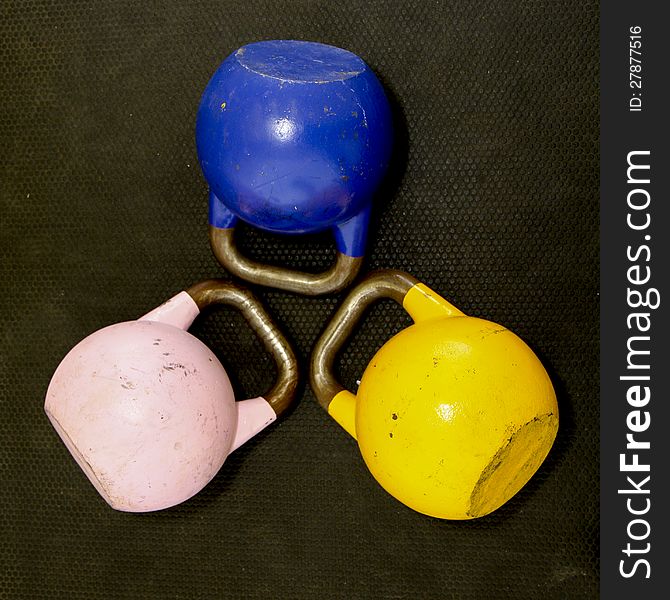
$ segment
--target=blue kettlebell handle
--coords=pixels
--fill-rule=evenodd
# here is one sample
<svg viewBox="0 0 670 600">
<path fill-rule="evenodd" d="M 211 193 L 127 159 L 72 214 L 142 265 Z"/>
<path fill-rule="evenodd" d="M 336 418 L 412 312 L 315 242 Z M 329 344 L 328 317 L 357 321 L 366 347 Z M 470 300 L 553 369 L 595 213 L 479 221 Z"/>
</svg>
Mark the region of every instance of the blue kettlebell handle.
<svg viewBox="0 0 670 600">
<path fill-rule="evenodd" d="M 227 270 L 244 280 L 260 285 L 273 287 L 306 295 L 318 295 L 339 291 L 347 287 L 355 278 L 361 266 L 370 216 L 371 204 L 367 203 L 358 214 L 346 221 L 332 226 L 337 250 L 337 257 L 333 267 L 321 274 L 312 274 L 263 264 L 245 257 L 239 250 L 235 243 L 234 230 L 239 219 L 210 190 L 209 201 L 210 243 L 216 258 Z"/>
<path fill-rule="evenodd" d="M 335 262 L 332 267 L 323 273 L 313 274 L 256 262 L 244 256 L 238 249 L 234 239 L 235 226 L 220 228 L 210 224 L 209 233 L 211 248 L 218 261 L 230 272 L 240 278 L 255 284 L 306 295 L 313 296 L 336 292 L 348 287 L 360 270 L 363 260 L 362 256 L 353 256 L 338 250 Z M 344 223 L 340 228 L 335 228 L 336 241 L 352 233 L 346 229 L 356 229 L 357 225 L 347 227 L 348 223 Z M 369 220 L 369 205 L 361 219 Z"/>
</svg>

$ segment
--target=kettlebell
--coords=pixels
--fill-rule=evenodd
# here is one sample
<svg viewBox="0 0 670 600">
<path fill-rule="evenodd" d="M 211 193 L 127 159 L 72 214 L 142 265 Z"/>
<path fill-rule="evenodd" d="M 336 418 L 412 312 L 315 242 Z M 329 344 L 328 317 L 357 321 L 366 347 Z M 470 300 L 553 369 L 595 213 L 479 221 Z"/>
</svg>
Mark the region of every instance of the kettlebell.
<svg viewBox="0 0 670 600">
<path fill-rule="evenodd" d="M 216 258 L 228 271 L 249 282 L 308 295 L 317 295 L 344 289 L 355 277 L 362 263 L 373 195 L 385 172 L 391 155 L 392 133 L 391 109 L 380 82 L 362 59 L 347 50 L 319 43 L 288 40 L 254 42 L 240 48 L 225 59 L 206 86 L 197 112 L 196 143 L 199 161 L 209 189 L 209 228 L 211 245 Z M 338 251 L 335 265 L 322 274 L 311 274 L 258 263 L 243 256 L 235 245 L 234 232 L 238 220 L 271 233 L 301 234 L 332 230 Z"/>
<path fill-rule="evenodd" d="M 159 510 L 179 504 L 199 492 L 217 473 L 230 453 L 278 418 L 293 402 L 298 379 L 297 364 L 293 351 L 258 300 L 246 289 L 232 283 L 210 280 L 193 286 L 137 320 L 110 325 L 88 336 L 67 354 L 55 371 L 46 394 L 45 411 L 63 442 L 96 489 L 112 508 L 122 511 L 143 512 Z M 202 342 L 186 331 L 201 310 L 213 304 L 225 304 L 237 307 L 276 361 L 278 376 L 272 389 L 262 397 L 236 402 L 227 373 L 213 352 Z"/>
<path fill-rule="evenodd" d="M 444 519 L 473 519 L 493 512 L 517 493 L 535 473 L 549 452 L 558 430 L 558 406 L 551 380 L 538 358 L 522 340 L 506 328 L 486 320 L 468 316 L 413 277 L 398 271 L 381 271 L 367 276 L 346 298 L 315 345 L 311 360 L 310 375 L 312 389 L 321 406 L 357 441 L 364 460 L 372 475 L 388 493 L 417 512 Z M 369 304 L 386 296 L 401 304 L 415 322 L 384 343 L 364 371 L 356 396 L 343 388 L 332 374 L 335 356 Z"/>
</svg>

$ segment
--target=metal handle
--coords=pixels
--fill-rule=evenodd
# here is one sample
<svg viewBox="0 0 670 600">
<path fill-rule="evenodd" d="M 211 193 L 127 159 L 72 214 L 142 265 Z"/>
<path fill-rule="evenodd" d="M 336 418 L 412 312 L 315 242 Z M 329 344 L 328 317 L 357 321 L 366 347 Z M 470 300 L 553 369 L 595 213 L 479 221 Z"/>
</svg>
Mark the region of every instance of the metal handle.
<svg viewBox="0 0 670 600">
<path fill-rule="evenodd" d="M 262 341 L 266 350 L 271 354 L 277 367 L 277 378 L 275 384 L 263 397 L 270 405 L 278 417 L 291 405 L 296 393 L 299 374 L 297 361 L 294 353 L 285 337 L 279 330 L 259 300 L 247 289 L 234 283 L 218 280 L 207 280 L 191 286 L 187 291 L 200 310 L 215 304 L 222 304 L 232 306 L 239 310 L 252 329 Z"/>
<path fill-rule="evenodd" d="M 333 398 L 345 388 L 338 382 L 333 372 L 334 362 L 337 354 L 366 309 L 374 302 L 383 298 L 390 298 L 402 305 L 407 292 L 419 283 L 417 279 L 404 272 L 392 270 L 382 270 L 370 274 L 349 293 L 329 323 L 316 344 L 312 353 L 310 367 L 310 384 L 319 404 L 327 411 Z"/>
<path fill-rule="evenodd" d="M 220 228 L 210 225 L 209 232 L 211 247 L 216 258 L 228 271 L 246 281 L 256 284 L 275 288 L 310 296 L 320 295 L 339 291 L 347 287 L 355 278 L 362 265 L 362 257 L 353 257 L 338 251 L 335 264 L 325 272 L 318 274 L 311 274 L 274 266 L 262 264 L 249 259 L 241 254 L 235 243 L 234 236 L 234 228 Z"/>
</svg>

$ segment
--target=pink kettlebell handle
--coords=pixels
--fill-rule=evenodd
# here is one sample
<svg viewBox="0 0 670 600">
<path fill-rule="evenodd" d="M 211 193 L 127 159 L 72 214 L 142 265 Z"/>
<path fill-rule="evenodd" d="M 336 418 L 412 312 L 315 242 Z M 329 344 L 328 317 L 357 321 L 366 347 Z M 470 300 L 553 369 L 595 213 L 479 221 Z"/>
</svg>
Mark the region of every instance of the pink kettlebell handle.
<svg viewBox="0 0 670 600">
<path fill-rule="evenodd" d="M 239 310 L 252 329 L 262 341 L 266 350 L 273 358 L 277 368 L 277 377 L 274 385 L 263 397 L 278 417 L 291 405 L 296 393 L 298 381 L 298 367 L 296 358 L 287 340 L 277 327 L 258 299 L 248 290 L 234 283 L 221 280 L 206 280 L 192 286 L 185 291 L 197 306 L 198 312 L 212 305 L 219 304 L 229 305 Z M 144 320 L 158 320 L 172 323 L 185 329 L 198 313 L 186 314 L 180 303 L 167 303 L 161 307 L 144 316 Z M 171 316 L 164 313 L 174 311 Z"/>
</svg>

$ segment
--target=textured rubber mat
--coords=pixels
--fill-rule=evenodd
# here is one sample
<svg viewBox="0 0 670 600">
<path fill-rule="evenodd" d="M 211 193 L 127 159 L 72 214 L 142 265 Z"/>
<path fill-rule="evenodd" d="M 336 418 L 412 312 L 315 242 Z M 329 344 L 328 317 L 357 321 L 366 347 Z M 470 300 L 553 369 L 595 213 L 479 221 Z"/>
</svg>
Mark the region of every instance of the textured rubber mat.
<svg viewBox="0 0 670 600">
<path fill-rule="evenodd" d="M 590 1 L 353 2 L 230 0 L 226 2 L 7 2 L 0 7 L 0 195 L 1 206 L 0 324 L 0 598 L 23 598 L 274 598 L 595 598 L 598 591 L 598 4 Z M 392 267 L 408 271 L 468 312 L 509 326 L 534 348 L 552 375 L 559 397 L 561 424 L 557 442 L 540 471 L 518 495 L 491 516 L 468 522 L 439 521 L 410 511 L 383 491 L 367 472 L 354 441 L 323 413 L 304 383 L 294 412 L 233 454 L 210 485 L 192 500 L 167 511 L 143 515 L 115 513 L 96 493 L 63 446 L 42 411 L 50 375 L 69 348 L 87 334 L 107 324 L 137 317 L 197 280 L 224 274 L 213 259 L 207 240 L 207 193 L 195 155 L 194 124 L 200 93 L 221 60 L 243 43 L 274 38 L 309 39 L 345 47 L 362 56 L 381 78 L 393 102 L 397 138 L 391 171 L 375 203 L 373 227 L 365 269 Z M 231 374 L 240 397 L 261 394 L 274 378 L 271 362 L 237 313 L 223 309 L 199 320 L 191 331 L 213 347 Z M 339 297 L 309 298 L 257 289 L 293 342 L 305 373 L 310 350 Z M 330 235 L 285 239 L 242 227 L 239 237 L 243 251 L 262 260 L 319 271 L 335 257 Z M 373 308 L 340 359 L 341 378 L 352 389 L 375 349 L 410 320 L 389 301 Z"/>
</svg>

